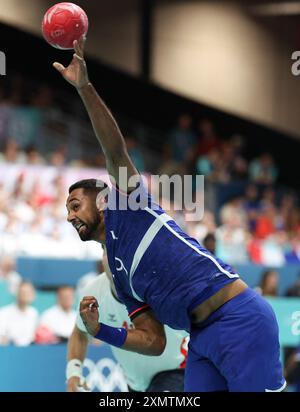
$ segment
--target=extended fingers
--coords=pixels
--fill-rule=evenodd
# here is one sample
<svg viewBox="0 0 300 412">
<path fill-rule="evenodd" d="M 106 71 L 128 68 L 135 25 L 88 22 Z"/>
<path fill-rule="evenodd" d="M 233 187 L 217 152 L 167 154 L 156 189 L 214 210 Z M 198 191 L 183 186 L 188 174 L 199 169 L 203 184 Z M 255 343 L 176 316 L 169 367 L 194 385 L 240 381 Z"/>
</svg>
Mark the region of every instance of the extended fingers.
<svg viewBox="0 0 300 412">
<path fill-rule="evenodd" d="M 83 57 L 84 57 L 84 49 L 86 40 L 86 36 L 84 35 L 82 36 L 81 36 L 78 42 L 78 43 L 81 53 L 80 55 Z"/>
<path fill-rule="evenodd" d="M 65 68 L 61 63 L 55 62 L 53 63 L 53 67 L 61 73 L 65 70 Z"/>
<path fill-rule="evenodd" d="M 83 50 L 85 40 L 84 40 L 82 36 L 79 40 L 74 40 L 73 45 L 73 47 L 77 55 L 82 58 L 84 57 L 84 48 Z"/>
<path fill-rule="evenodd" d="M 73 48 L 74 48 L 76 54 L 80 57 L 82 57 L 81 49 L 80 48 L 79 44 L 77 40 L 74 40 L 73 44 Z"/>
<path fill-rule="evenodd" d="M 76 53 L 74 54 L 73 55 L 73 60 L 76 60 L 80 63 L 84 62 L 84 59 L 81 57 Z"/>
</svg>

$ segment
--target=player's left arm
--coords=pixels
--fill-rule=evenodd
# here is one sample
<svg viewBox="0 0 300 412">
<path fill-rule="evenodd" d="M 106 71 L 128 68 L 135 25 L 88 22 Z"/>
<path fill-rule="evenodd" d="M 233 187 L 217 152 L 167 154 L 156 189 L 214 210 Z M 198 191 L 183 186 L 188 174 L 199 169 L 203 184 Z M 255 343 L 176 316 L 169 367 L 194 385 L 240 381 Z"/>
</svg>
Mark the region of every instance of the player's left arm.
<svg viewBox="0 0 300 412">
<path fill-rule="evenodd" d="M 156 318 L 152 310 L 145 311 L 136 316 L 133 321 L 135 328 L 127 331 L 123 328 L 113 328 L 99 322 L 98 302 L 93 296 L 85 296 L 80 303 L 80 314 L 84 324 L 89 334 L 116 347 L 146 355 L 157 356 L 161 355 L 165 349 L 166 341 L 165 331 L 163 326 Z"/>
<path fill-rule="evenodd" d="M 166 344 L 166 340 L 165 331 L 163 326 L 156 318 L 152 310 L 147 310 L 147 311 L 137 316 L 133 321 L 135 328 L 128 330 L 127 337 L 125 342 L 122 348 L 126 350 L 133 351 L 139 353 L 148 355 L 157 356 L 161 355 L 164 351 Z"/>
</svg>

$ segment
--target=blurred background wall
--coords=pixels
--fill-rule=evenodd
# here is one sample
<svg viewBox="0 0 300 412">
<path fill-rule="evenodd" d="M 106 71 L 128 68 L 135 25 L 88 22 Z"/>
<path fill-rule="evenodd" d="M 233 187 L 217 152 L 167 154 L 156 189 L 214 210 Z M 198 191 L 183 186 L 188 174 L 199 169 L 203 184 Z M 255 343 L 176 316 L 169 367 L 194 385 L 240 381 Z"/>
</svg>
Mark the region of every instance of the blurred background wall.
<svg viewBox="0 0 300 412">
<path fill-rule="evenodd" d="M 129 73 L 135 74 L 139 74 L 139 34 L 140 28 L 139 5 L 139 0 L 112 0 L 110 1 L 76 1 L 76 3 L 85 9 L 90 19 L 90 29 L 89 40 L 86 52 L 109 65 L 115 66 Z M 41 36 L 41 23 L 44 13 L 53 5 L 58 2 L 47 0 L 29 0 L 25 2 L 18 0 L 10 0 L 12 1 L 0 0 L 0 20 L 4 22 L 35 34 Z"/>
<path fill-rule="evenodd" d="M 300 137 L 300 113 L 299 105 L 300 81 L 291 74 L 291 55 L 299 44 L 299 30 L 297 24 L 297 13 L 287 15 L 279 12 L 274 15 L 266 13 L 259 13 L 255 7 L 259 2 L 226 1 L 164 0 L 147 2 L 135 0 L 113 0 L 108 2 L 86 1 L 76 2 L 85 8 L 90 18 L 90 29 L 87 52 L 92 56 L 107 64 L 133 75 L 142 74 L 141 60 L 142 42 L 143 7 L 150 7 L 151 36 L 150 55 L 150 77 L 154 83 L 176 93 L 225 111 L 252 120 L 298 137 Z M 56 2 L 46 0 L 8 1 L 0 0 L 0 19 L 4 22 L 40 35 L 40 22 L 45 11 Z"/>
<path fill-rule="evenodd" d="M 288 41 L 289 22 L 281 15 L 281 24 L 276 17 L 268 18 L 256 15 L 251 7 L 252 2 L 196 1 L 163 1 L 158 1 L 154 10 L 153 41 L 153 57 L 152 78 L 157 84 L 204 103 L 276 128 L 300 137 L 300 109 L 297 103 L 300 90 L 299 79 L 291 75 L 291 55 L 296 44 L 291 45 Z"/>
</svg>

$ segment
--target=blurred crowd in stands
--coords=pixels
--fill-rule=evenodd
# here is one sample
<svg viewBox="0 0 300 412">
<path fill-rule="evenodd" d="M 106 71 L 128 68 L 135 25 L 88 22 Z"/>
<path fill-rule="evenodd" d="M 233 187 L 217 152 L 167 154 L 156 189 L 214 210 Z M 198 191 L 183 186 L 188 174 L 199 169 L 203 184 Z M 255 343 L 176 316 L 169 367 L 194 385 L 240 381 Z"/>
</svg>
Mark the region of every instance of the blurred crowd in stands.
<svg viewBox="0 0 300 412">
<path fill-rule="evenodd" d="M 97 257 L 97 248 L 83 247 L 70 226 L 66 222 L 65 200 L 68 186 L 66 175 L 70 170 L 84 170 L 88 167 L 95 167 L 94 174 L 105 167 L 105 163 L 90 126 L 86 122 L 79 100 L 70 104 L 68 115 L 64 112 L 64 102 L 55 95 L 51 88 L 45 85 L 34 86 L 24 80 L 21 76 L 15 75 L 6 89 L 0 89 L 0 255 L 6 254 L 40 256 L 44 253 L 48 256 L 87 257 Z M 211 199 L 211 187 L 216 192 L 221 188 L 229 193 L 234 182 L 242 182 L 240 192 L 220 202 L 214 201 L 206 202 L 203 220 L 196 222 L 186 222 L 185 211 L 172 210 L 168 210 L 191 235 L 202 243 L 207 235 L 215 236 L 215 255 L 233 264 L 251 262 L 274 267 L 289 263 L 300 263 L 300 211 L 297 197 L 290 189 L 278 190 L 277 181 L 280 171 L 271 153 L 259 153 L 252 159 L 247 158 L 247 149 L 243 136 L 220 137 L 213 122 L 208 119 L 201 119 L 197 122 L 188 114 L 181 114 L 161 147 L 161 152 L 149 157 L 155 161 L 151 164 L 145 147 L 134 133 L 126 135 L 128 151 L 139 171 L 169 175 L 178 174 L 205 175 L 205 188 L 210 190 L 210 197 L 206 192 L 204 197 Z M 44 178 L 44 174 L 51 174 L 51 180 Z"/>
<path fill-rule="evenodd" d="M 19 346 L 26 346 L 33 343 L 40 344 L 53 344 L 66 342 L 71 334 L 75 324 L 76 316 L 76 311 L 74 310 L 75 298 L 75 294 L 73 288 L 69 286 L 63 286 L 58 288 L 57 293 L 57 303 L 45 310 L 40 315 L 36 308 L 32 305 L 35 299 L 35 289 L 33 284 L 27 281 L 21 281 L 17 288 L 14 302 L 0 308 L 0 345 L 6 345 L 11 344 Z"/>
</svg>

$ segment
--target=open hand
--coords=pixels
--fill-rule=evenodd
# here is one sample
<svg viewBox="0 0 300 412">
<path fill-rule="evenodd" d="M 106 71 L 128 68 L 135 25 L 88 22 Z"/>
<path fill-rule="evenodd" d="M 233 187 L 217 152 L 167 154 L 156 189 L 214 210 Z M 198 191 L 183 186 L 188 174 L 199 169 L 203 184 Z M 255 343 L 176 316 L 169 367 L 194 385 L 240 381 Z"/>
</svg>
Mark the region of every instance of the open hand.
<svg viewBox="0 0 300 412">
<path fill-rule="evenodd" d="M 62 64 L 57 62 L 53 63 L 53 67 L 60 72 L 64 79 L 78 89 L 80 89 L 84 86 L 89 83 L 89 81 L 86 64 L 84 58 L 84 47 L 86 39 L 83 35 L 79 40 L 79 41 L 75 40 L 73 44 L 75 53 L 71 62 L 68 67 L 64 67 Z"/>
</svg>

